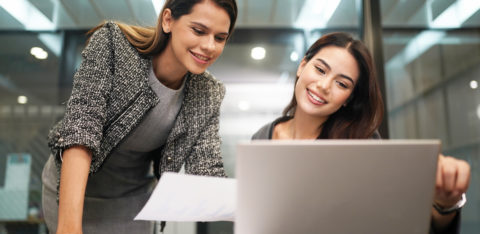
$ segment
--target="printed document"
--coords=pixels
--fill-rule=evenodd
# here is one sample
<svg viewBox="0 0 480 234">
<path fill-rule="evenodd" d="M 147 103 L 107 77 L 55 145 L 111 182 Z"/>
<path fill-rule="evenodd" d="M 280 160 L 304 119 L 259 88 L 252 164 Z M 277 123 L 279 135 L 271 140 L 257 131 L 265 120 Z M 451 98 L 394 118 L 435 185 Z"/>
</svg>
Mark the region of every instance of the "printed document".
<svg viewBox="0 0 480 234">
<path fill-rule="evenodd" d="M 236 200 L 236 179 L 190 175 L 165 172 L 153 192 L 151 196 L 143 208 L 135 218 L 135 220 L 175 221 L 201 222 L 212 221 L 234 221 L 234 216 Z"/>
</svg>

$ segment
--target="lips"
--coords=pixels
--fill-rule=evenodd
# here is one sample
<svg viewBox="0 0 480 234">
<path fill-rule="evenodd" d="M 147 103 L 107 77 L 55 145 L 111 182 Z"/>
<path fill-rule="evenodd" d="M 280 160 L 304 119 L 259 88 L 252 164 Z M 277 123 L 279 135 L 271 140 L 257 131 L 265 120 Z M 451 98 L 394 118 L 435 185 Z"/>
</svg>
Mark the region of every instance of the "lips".
<svg viewBox="0 0 480 234">
<path fill-rule="evenodd" d="M 195 60 L 196 61 L 199 63 L 203 64 L 207 64 L 210 60 L 210 58 L 206 56 L 196 53 L 195 53 L 192 51 L 190 51 L 190 52 L 192 56 Z"/>
<path fill-rule="evenodd" d="M 324 100 L 324 99 L 320 97 L 308 89 L 307 88 L 307 92 L 308 96 L 313 103 L 319 105 L 328 103 Z"/>
</svg>

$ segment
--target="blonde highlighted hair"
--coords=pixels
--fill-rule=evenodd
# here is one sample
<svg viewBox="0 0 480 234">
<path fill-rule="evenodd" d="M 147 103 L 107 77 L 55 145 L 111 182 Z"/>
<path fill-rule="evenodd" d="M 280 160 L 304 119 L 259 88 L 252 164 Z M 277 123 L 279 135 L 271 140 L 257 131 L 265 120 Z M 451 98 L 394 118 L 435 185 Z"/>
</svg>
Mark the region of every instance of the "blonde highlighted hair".
<svg viewBox="0 0 480 234">
<path fill-rule="evenodd" d="M 162 26 L 162 14 L 165 9 L 170 9 L 173 19 L 177 20 L 182 16 L 190 13 L 194 5 L 195 5 L 204 1 L 211 1 L 226 11 L 230 18 L 229 37 L 233 31 L 237 16 L 237 5 L 235 0 L 167 0 L 165 3 L 159 16 L 155 27 L 146 27 L 130 25 L 119 22 L 115 22 L 124 34 L 129 42 L 135 47 L 140 54 L 149 56 L 157 54 L 162 52 L 166 46 L 168 42 L 170 34 L 164 33 Z M 87 34 L 90 35 L 103 26 L 106 23 L 104 22 L 90 30 Z"/>
</svg>

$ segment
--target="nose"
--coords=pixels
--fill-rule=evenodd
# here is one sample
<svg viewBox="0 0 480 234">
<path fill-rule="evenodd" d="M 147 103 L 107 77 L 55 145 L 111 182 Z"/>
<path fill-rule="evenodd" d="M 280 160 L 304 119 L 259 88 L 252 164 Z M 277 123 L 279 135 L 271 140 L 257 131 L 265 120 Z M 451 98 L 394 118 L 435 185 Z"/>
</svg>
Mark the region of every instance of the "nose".
<svg viewBox="0 0 480 234">
<path fill-rule="evenodd" d="M 205 52 L 210 53 L 214 51 L 215 49 L 215 39 L 213 35 L 211 36 L 205 37 L 205 41 L 202 42 L 201 47 Z"/>
<path fill-rule="evenodd" d="M 333 83 L 333 79 L 329 77 L 326 77 L 318 79 L 317 83 L 317 87 L 321 90 L 326 93 L 329 93 L 332 83 Z"/>
</svg>

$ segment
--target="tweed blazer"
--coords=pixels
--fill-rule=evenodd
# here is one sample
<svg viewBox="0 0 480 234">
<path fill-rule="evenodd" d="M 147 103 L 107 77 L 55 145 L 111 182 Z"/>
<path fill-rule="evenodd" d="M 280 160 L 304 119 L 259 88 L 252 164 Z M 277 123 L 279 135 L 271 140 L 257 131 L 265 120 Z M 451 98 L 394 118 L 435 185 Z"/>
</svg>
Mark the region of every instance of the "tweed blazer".
<svg viewBox="0 0 480 234">
<path fill-rule="evenodd" d="M 61 169 L 61 151 L 75 145 L 84 145 L 92 152 L 92 161 L 89 173 L 94 173 L 100 169 L 104 161 L 112 151 L 135 127 L 149 110 L 161 101 L 147 83 L 151 58 L 140 55 L 128 41 L 116 23 L 108 22 L 93 34 L 87 46 L 82 52 L 83 61 L 74 76 L 73 89 L 67 104 L 65 115 L 49 132 L 48 143 L 56 162 L 58 173 Z M 163 147 L 159 152 L 160 160 L 157 164 L 160 175 L 166 171 L 178 172 L 185 162 L 186 173 L 200 175 L 225 176 L 222 159 L 220 153 L 219 120 L 220 106 L 226 90 L 222 84 L 206 71 L 202 74 L 187 74 L 184 90 L 184 99 L 178 115 Z"/>
</svg>

